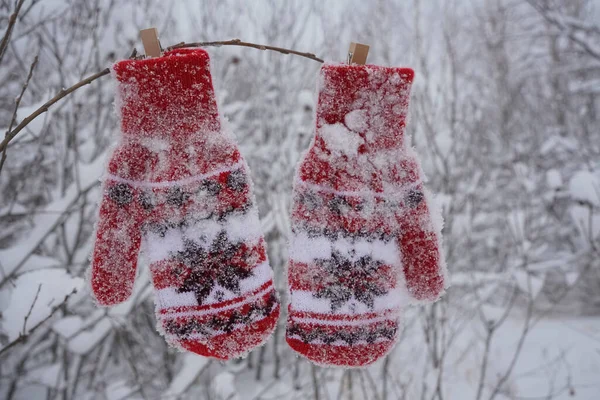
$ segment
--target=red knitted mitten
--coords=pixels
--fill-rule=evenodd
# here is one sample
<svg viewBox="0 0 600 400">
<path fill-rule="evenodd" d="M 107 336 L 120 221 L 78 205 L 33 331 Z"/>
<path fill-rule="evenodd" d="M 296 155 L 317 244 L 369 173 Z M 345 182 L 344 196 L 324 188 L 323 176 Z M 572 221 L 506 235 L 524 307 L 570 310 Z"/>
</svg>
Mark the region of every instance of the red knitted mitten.
<svg viewBox="0 0 600 400">
<path fill-rule="evenodd" d="M 397 337 L 400 312 L 403 307 L 414 301 L 435 301 L 444 289 L 445 268 L 440 246 L 440 224 L 430 216 L 427 193 L 423 189 L 419 164 L 404 135 L 410 88 L 414 74 L 411 69 L 338 64 L 323 66 L 320 73 L 315 139 L 300 165 L 294 184 L 289 272 L 289 284 L 291 295 L 287 333 L 287 341 L 293 349 L 318 364 L 354 367 L 370 364 L 391 350 Z"/>
<path fill-rule="evenodd" d="M 272 271 L 268 263 L 247 165 L 233 140 L 221 127 L 210 74 L 208 54 L 203 50 L 182 49 L 169 52 L 162 57 L 140 60 L 127 60 L 116 63 L 113 68 L 118 84 L 117 110 L 120 114 L 122 137 L 110 160 L 103 187 L 104 193 L 101 205 L 91 269 L 91 286 L 99 305 L 112 305 L 125 301 L 132 292 L 140 246 L 149 263 L 155 290 L 156 312 L 160 328 L 169 343 L 202 355 L 225 359 L 241 356 L 265 341 L 272 332 L 279 314 L 278 298 L 272 282 Z"/>
</svg>

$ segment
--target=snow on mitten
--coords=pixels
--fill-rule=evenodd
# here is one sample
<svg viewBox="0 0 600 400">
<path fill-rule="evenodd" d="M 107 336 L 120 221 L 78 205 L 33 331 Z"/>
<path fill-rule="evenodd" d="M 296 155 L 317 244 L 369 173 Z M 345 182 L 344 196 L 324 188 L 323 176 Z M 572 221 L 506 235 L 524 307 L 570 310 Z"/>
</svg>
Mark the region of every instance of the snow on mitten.
<svg viewBox="0 0 600 400">
<path fill-rule="evenodd" d="M 370 364 L 390 352 L 398 335 L 400 310 L 412 302 L 435 301 L 444 289 L 445 268 L 440 245 L 440 219 L 431 219 L 428 203 L 428 196 L 423 187 L 419 164 L 404 134 L 409 95 L 414 73 L 411 69 L 373 66 L 332 64 L 323 66 L 320 73 L 315 139 L 300 164 L 294 182 L 292 214 L 292 231 L 288 277 L 291 297 L 287 330 L 287 342 L 295 350 L 317 364 L 356 367 Z"/>
<path fill-rule="evenodd" d="M 272 271 L 268 262 L 251 184 L 249 169 L 232 138 L 222 129 L 214 94 L 209 67 L 209 57 L 204 50 L 182 49 L 169 52 L 162 57 L 140 60 L 127 60 L 116 63 L 113 68 L 118 84 L 117 110 L 120 114 L 122 137 L 110 160 L 104 183 L 91 270 L 91 286 L 99 305 L 114 305 L 126 300 L 131 294 L 135 276 L 139 247 L 149 263 L 155 290 L 156 310 L 159 327 L 169 343 L 202 355 L 225 359 L 241 356 L 265 341 L 274 329 L 279 313 L 278 297 L 272 283 Z"/>
</svg>

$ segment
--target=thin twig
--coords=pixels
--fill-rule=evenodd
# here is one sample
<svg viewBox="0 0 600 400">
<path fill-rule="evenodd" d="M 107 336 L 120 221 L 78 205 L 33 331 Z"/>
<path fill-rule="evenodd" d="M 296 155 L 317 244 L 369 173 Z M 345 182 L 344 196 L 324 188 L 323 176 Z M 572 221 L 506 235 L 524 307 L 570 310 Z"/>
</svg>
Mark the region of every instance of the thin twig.
<svg viewBox="0 0 600 400">
<path fill-rule="evenodd" d="M 47 112 L 49 108 L 60 100 L 79 89 L 110 73 L 110 68 L 105 69 L 88 77 L 68 88 L 60 90 L 53 98 L 49 100 L 22 121 L 18 126 L 8 133 L 2 142 L 0 142 L 0 151 L 3 151 L 19 132 L 41 114 Z M 263 50 L 275 51 L 284 54 L 290 54 L 299 56 L 323 63 L 324 61 L 311 53 L 300 52 L 295 50 L 266 45 L 256 44 L 242 41 L 237 39 L 226 41 L 204 42 L 185 43 L 181 43 L 168 47 L 167 50 L 188 47 L 194 47 L 217 46 L 229 45 L 247 47 Z M 137 53 L 135 48 L 130 58 L 135 58 Z"/>
<path fill-rule="evenodd" d="M 504 373 L 500 378 L 497 383 L 492 393 L 489 398 L 489 400 L 494 400 L 512 373 L 520 355 L 525 341 L 531 328 L 530 322 L 533 314 L 533 305 L 535 299 L 531 298 L 528 304 L 526 316 L 523 329 L 519 339 L 514 353 L 509 365 Z"/>
<path fill-rule="evenodd" d="M 532 0 L 527 0 L 527 3 L 533 8 L 548 22 L 560 30 L 566 33 L 570 40 L 577 44 L 591 56 L 599 60 L 600 60 L 600 50 L 595 48 L 588 42 L 575 34 L 575 30 L 587 32 L 589 30 L 596 32 L 599 30 L 595 27 L 586 28 L 579 26 L 577 26 L 572 23 L 568 24 L 552 15 L 551 11 L 546 5 L 545 7 L 538 4 Z"/>
<path fill-rule="evenodd" d="M 377 386 L 371 374 L 368 369 L 364 369 L 366 370 L 360 371 L 361 381 L 363 377 L 364 377 L 370 387 L 372 395 L 374 396 L 374 400 L 380 400 L 380 398 L 378 392 Z"/>
<path fill-rule="evenodd" d="M 270 380 L 268 384 L 264 385 L 262 389 L 252 397 L 252 400 L 257 400 L 263 398 L 261 396 L 266 393 L 275 385 L 279 382 L 282 377 L 285 377 L 286 374 L 293 371 L 294 370 L 291 365 L 292 362 L 291 362 L 283 368 L 283 372 L 280 376 L 279 378 L 275 378 L 271 380 Z M 298 359 L 295 360 L 296 364 L 297 364 Z M 295 389 L 298 390 L 300 389 Z"/>
<path fill-rule="evenodd" d="M 488 362 L 491 345 L 492 340 L 495 332 L 495 327 L 491 324 L 486 325 L 486 337 L 484 351 L 481 368 L 481 373 L 479 379 L 478 387 L 477 392 L 475 399 L 480 400 L 483 393 L 484 385 L 486 378 L 487 369 L 489 362 Z"/>
<path fill-rule="evenodd" d="M 24 256 L 18 264 L 9 273 L 4 275 L 0 281 L 0 288 L 1 288 L 14 277 L 14 276 L 25 263 L 33 254 L 34 249 L 41 245 L 52 232 L 59 226 L 65 222 L 65 219 L 69 213 L 68 211 L 64 211 L 62 216 L 56 219 L 55 221 L 45 232 L 39 239 L 36 244 L 32 251 Z M 81 197 L 85 195 L 91 190 L 101 183 L 97 181 L 91 183 L 86 187 L 82 189 L 72 201 L 67 206 L 67 210 L 71 210 L 71 206 L 72 207 L 79 201 Z"/>
<path fill-rule="evenodd" d="M 318 400 L 320 399 L 319 392 L 319 388 L 318 381 L 316 373 L 316 367 L 315 365 L 311 365 L 311 375 L 312 379 L 313 389 L 314 400 Z"/>
<path fill-rule="evenodd" d="M 21 93 L 17 98 L 15 102 L 15 106 L 9 127 L 5 134 L 6 138 L 13 127 L 16 122 L 18 110 L 23 97 L 33 76 L 33 72 L 37 64 L 38 60 L 38 56 L 36 55 L 30 67 L 28 75 L 25 82 L 22 87 Z M 6 153 L 7 148 L 5 147 L 2 151 L 2 155 L 0 161 L 0 172 L 1 172 L 7 156 Z"/>
<path fill-rule="evenodd" d="M 39 284 L 38 287 L 36 294 L 30 307 L 24 319 L 22 332 L 21 335 L 26 335 L 26 330 L 27 322 L 29 318 L 38 299 L 42 284 Z"/>
<path fill-rule="evenodd" d="M 12 342 L 3 347 L 0 351 L 0 356 L 11 348 L 18 344 L 26 341 L 30 336 L 36 330 L 53 316 L 62 306 L 66 304 L 70 297 L 77 292 L 77 289 L 73 289 L 71 293 L 67 294 L 61 303 L 57 305 L 52 308 L 50 314 L 38 323 L 32 328 L 31 328 L 27 334 L 20 334 L 19 337 Z"/>
<path fill-rule="evenodd" d="M 61 89 L 54 97 L 49 100 L 27 117 L 22 120 L 20 124 L 7 134 L 3 141 L 0 144 L 0 151 L 4 151 L 10 141 L 23 129 L 36 118 L 40 115 L 48 111 L 49 107 L 56 103 L 63 98 L 74 92 L 80 88 L 91 83 L 101 77 L 109 74 L 110 72 L 109 67 L 88 77 L 72 86 L 67 89 Z"/>
<path fill-rule="evenodd" d="M 3 58 L 15 25 L 17 20 L 18 15 L 23 4 L 25 0 L 19 0 L 16 5 L 15 11 L 13 13 L 9 18 L 8 25 L 4 35 L 0 44 L 0 64 Z"/>
<path fill-rule="evenodd" d="M 198 42 L 186 43 L 182 42 L 167 48 L 167 50 L 190 47 L 217 47 L 230 45 L 235 46 L 249 47 L 261 50 L 268 50 L 278 52 L 284 54 L 290 54 L 299 56 L 313 60 L 322 63 L 325 61 L 312 53 L 296 51 L 296 50 L 278 47 L 274 46 L 257 44 L 248 42 L 241 41 L 239 38 L 226 41 Z"/>
</svg>

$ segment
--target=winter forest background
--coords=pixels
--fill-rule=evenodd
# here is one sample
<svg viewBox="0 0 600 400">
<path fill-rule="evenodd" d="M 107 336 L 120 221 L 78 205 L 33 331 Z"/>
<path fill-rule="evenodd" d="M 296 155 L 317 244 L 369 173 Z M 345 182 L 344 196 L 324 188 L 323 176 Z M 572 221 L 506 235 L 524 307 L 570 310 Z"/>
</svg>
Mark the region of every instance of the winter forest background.
<svg viewBox="0 0 600 400">
<path fill-rule="evenodd" d="M 445 250 L 453 288 L 435 305 L 407 310 L 401 341 L 388 357 L 365 370 L 322 369 L 296 357 L 284 342 L 284 317 L 274 338 L 243 360 L 221 363 L 169 349 L 155 329 L 153 298 L 147 272 L 142 266 L 132 300 L 112 309 L 95 308 L 85 282 L 103 166 L 117 127 L 112 105 L 114 84 L 108 75 L 62 99 L 19 132 L 2 157 L 0 176 L 0 399 L 438 399 L 600 399 L 600 2 L 596 0 L 522 0 L 232 1 L 0 0 L 0 132 L 7 133 L 61 90 L 131 54 L 134 47 L 142 51 L 138 30 L 158 26 L 163 47 L 184 41 L 242 40 L 311 52 L 327 60 L 344 61 L 350 40 L 371 44 L 369 63 L 413 67 L 416 71 L 408 129 L 445 217 Z M 251 167 L 270 259 L 284 303 L 291 184 L 294 167 L 311 140 L 318 61 L 248 48 L 210 47 L 213 77 L 222 112 L 227 118 Z"/>
</svg>

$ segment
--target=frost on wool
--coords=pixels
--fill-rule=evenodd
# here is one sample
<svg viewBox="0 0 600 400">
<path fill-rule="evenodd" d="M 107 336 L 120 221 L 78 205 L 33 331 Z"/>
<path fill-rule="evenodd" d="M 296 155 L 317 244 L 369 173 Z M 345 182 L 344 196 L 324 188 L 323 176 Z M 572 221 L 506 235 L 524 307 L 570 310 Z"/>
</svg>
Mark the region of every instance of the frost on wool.
<svg viewBox="0 0 600 400">
<path fill-rule="evenodd" d="M 356 367 L 372 363 L 391 350 L 397 337 L 400 311 L 409 304 L 434 301 L 441 295 L 445 285 L 445 264 L 441 251 L 441 215 L 436 207 L 432 210 L 430 198 L 422 183 L 423 174 L 415 154 L 404 135 L 409 94 L 414 71 L 404 68 L 327 64 L 320 71 L 315 137 L 295 176 L 288 276 L 291 298 L 286 341 L 298 352 L 317 364 Z"/>
<path fill-rule="evenodd" d="M 337 124 L 324 125 L 321 130 L 321 134 L 323 139 L 326 143 L 329 150 L 333 153 L 339 156 L 343 155 L 352 156 L 357 156 L 359 147 L 365 141 L 360 136 L 360 135 L 347 129 L 342 123 L 335 123 Z"/>
<path fill-rule="evenodd" d="M 273 283 L 251 184 L 249 169 L 231 136 L 223 129 L 212 86 L 207 52 L 197 49 L 182 49 L 168 52 L 163 57 L 141 60 L 125 60 L 114 65 L 113 74 L 119 83 L 116 105 L 121 121 L 122 136 L 110 159 L 105 177 L 92 262 L 91 283 L 94 295 L 101 306 L 117 304 L 127 299 L 132 291 L 140 247 L 152 273 L 159 329 L 170 344 L 205 356 L 226 359 L 242 356 L 265 341 L 274 329 L 279 313 L 279 303 Z"/>
</svg>

